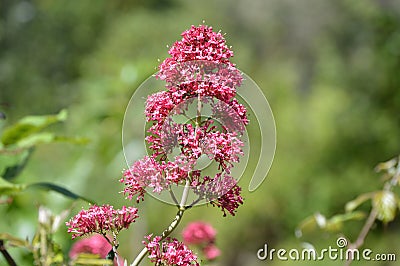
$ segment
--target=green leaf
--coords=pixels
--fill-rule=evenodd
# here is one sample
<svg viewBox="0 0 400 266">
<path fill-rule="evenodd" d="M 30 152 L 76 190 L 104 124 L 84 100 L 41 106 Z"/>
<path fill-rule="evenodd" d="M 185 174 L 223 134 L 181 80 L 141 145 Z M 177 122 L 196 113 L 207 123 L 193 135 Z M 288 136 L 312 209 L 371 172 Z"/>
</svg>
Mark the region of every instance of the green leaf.
<svg viewBox="0 0 400 266">
<path fill-rule="evenodd" d="M 295 232 L 296 237 L 300 238 L 301 237 L 302 237 L 304 233 L 315 231 L 317 229 L 324 228 L 326 225 L 326 217 L 319 213 L 315 213 L 314 215 L 308 217 L 302 221 L 298 227 Z"/>
<path fill-rule="evenodd" d="M 36 133 L 24 138 L 17 142 L 16 146 L 20 148 L 27 148 L 32 147 L 38 144 L 43 144 L 57 142 L 67 142 L 75 144 L 85 144 L 89 142 L 90 141 L 86 138 L 73 137 L 61 136 L 57 136 L 56 134 L 48 132 L 39 132 L 41 133 Z"/>
<path fill-rule="evenodd" d="M 9 151 L 6 153 L 0 153 L 0 176 L 3 176 L 4 179 L 9 181 L 13 179 L 19 175 L 25 167 L 33 151 L 33 149 L 24 149 L 17 152 L 13 151 Z"/>
<path fill-rule="evenodd" d="M 113 261 L 105 259 L 101 259 L 99 256 L 99 255 L 96 254 L 80 253 L 77 258 L 73 261 L 75 263 L 72 265 L 87 265 L 87 266 L 91 265 L 95 266 L 96 265 L 114 265 Z"/>
<path fill-rule="evenodd" d="M 349 213 L 335 215 L 328 220 L 326 226 L 326 230 L 330 232 L 337 232 L 341 230 L 342 230 L 344 222 L 350 221 L 353 220 L 361 220 L 365 218 L 365 213 L 360 211 L 355 211 L 357 212 L 347 212 Z"/>
<path fill-rule="evenodd" d="M 380 163 L 375 167 L 375 171 L 379 172 L 384 170 L 388 170 L 394 167 L 397 163 L 397 158 L 393 158 L 395 159 L 392 159 L 388 161 Z"/>
<path fill-rule="evenodd" d="M 38 188 L 44 190 L 48 190 L 53 191 L 72 199 L 77 200 L 75 199 L 80 199 L 92 204 L 95 204 L 95 202 L 91 200 L 77 194 L 65 188 L 55 184 L 46 182 L 37 182 L 39 183 L 34 183 L 27 186 L 30 188 Z"/>
<path fill-rule="evenodd" d="M 371 199 L 374 195 L 374 193 L 366 193 L 359 196 L 355 199 L 349 202 L 345 205 L 345 211 L 347 212 L 351 212 L 361 205 L 363 203 L 369 199 Z"/>
<path fill-rule="evenodd" d="M 26 187 L 26 185 L 22 184 L 14 184 L 7 181 L 1 177 L 0 178 L 0 195 L 8 195 L 17 193 L 23 191 Z"/>
<path fill-rule="evenodd" d="M 56 115 L 32 116 L 28 116 L 23 118 L 15 124 L 5 129 L 2 136 L 1 141 L 5 146 L 15 144 L 21 140 L 33 134 L 38 132 L 48 126 L 55 123 L 65 121 L 67 117 L 67 110 L 63 110 Z"/>
<path fill-rule="evenodd" d="M 30 243 L 26 240 L 16 237 L 13 236 L 7 233 L 0 233 L 0 239 L 5 240 L 7 241 L 8 245 L 16 247 L 24 247 L 30 249 L 31 249 L 31 247 Z"/>
<path fill-rule="evenodd" d="M 374 196 L 372 201 L 374 209 L 377 211 L 377 219 L 378 219 L 385 223 L 391 222 L 395 218 L 397 206 L 398 204 L 398 200 L 396 196 L 393 192 L 384 190 L 382 191 L 376 192 Z"/>
</svg>

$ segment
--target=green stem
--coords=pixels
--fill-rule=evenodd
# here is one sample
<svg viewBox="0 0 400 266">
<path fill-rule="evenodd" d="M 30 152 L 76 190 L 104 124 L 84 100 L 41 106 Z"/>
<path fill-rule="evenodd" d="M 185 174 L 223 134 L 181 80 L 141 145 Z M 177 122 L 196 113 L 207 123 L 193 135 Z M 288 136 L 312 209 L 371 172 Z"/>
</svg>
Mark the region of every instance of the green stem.
<svg viewBox="0 0 400 266">
<path fill-rule="evenodd" d="M 187 180 L 185 186 L 182 196 L 181 201 L 179 205 L 179 209 L 174 219 L 170 224 L 167 229 L 164 230 L 161 235 L 161 240 L 162 240 L 169 236 L 176 228 L 179 224 L 182 218 L 184 213 L 187 208 L 185 207 L 190 187 L 189 180 Z M 144 247 L 135 259 L 131 265 L 132 266 L 138 266 L 139 264 L 143 259 L 146 255 L 148 251 L 146 247 Z"/>
</svg>

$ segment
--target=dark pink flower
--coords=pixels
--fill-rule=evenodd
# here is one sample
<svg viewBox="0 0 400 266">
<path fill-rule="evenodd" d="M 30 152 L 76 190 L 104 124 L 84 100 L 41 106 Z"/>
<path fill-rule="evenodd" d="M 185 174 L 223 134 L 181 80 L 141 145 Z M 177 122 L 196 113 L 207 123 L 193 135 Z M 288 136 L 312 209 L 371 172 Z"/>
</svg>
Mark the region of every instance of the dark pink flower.
<svg viewBox="0 0 400 266">
<path fill-rule="evenodd" d="M 183 231 L 182 233 L 184 242 L 188 244 L 207 244 L 215 241 L 216 234 L 216 230 L 208 223 L 200 221 L 196 221 L 198 222 L 193 222 L 186 226 Z"/>
<path fill-rule="evenodd" d="M 223 175 L 219 172 L 214 178 L 204 177 L 202 181 L 199 181 L 199 178 L 194 179 L 191 184 L 193 189 L 195 193 L 201 196 L 201 197 L 210 201 L 211 205 L 219 207 L 223 212 L 223 216 L 226 216 L 226 212 L 229 212 L 234 217 L 237 208 L 243 203 L 243 199 L 241 195 L 241 188 L 237 185 L 237 181 L 232 177 L 228 175 Z"/>
<path fill-rule="evenodd" d="M 174 103 L 170 93 L 166 91 L 160 91 L 162 92 L 155 93 L 149 96 L 146 102 L 146 110 L 145 108 L 146 117 L 147 121 L 162 121 L 168 116 L 171 111 L 175 106 L 175 103 Z"/>
<path fill-rule="evenodd" d="M 69 227 L 67 232 L 72 233 L 72 239 L 81 236 L 93 233 L 97 233 L 105 236 L 108 232 L 112 232 L 117 233 L 123 229 L 129 228 L 130 224 L 138 217 L 137 213 L 137 209 L 133 207 L 127 207 L 123 206 L 122 209 L 114 209 L 113 206 L 107 205 L 98 206 L 96 205 L 91 205 L 88 210 L 81 210 L 77 215 L 70 219 L 71 220 L 65 223 Z"/>
<path fill-rule="evenodd" d="M 204 25 L 197 26 L 193 26 L 188 30 L 184 31 L 181 35 L 183 40 L 174 43 L 174 45 L 170 48 L 169 53 L 172 57 L 172 60 L 180 62 L 195 60 L 202 60 L 222 62 L 229 62 L 229 58 L 233 56 L 233 52 L 229 49 L 223 36 L 220 32 L 215 33 L 212 28 Z"/>
<path fill-rule="evenodd" d="M 151 95 L 147 98 L 145 113 L 147 122 L 151 123 L 146 137 L 146 141 L 152 154 L 135 163 L 129 169 L 124 172 L 124 177 L 120 180 L 125 186 L 123 192 L 128 199 L 135 197 L 138 202 L 143 199 L 147 188 L 159 194 L 173 184 L 185 184 L 186 180 L 191 183 L 193 190 L 203 199 L 210 201 L 213 205 L 221 208 L 224 213 L 228 212 L 233 215 L 236 209 L 243 201 L 240 195 L 240 189 L 233 178 L 229 176 L 231 169 L 243 154 L 241 137 L 248 122 L 246 108 L 235 99 L 237 87 L 241 86 L 243 79 L 242 73 L 229 60 L 233 55 L 221 33 L 213 31 L 211 27 L 201 25 L 193 26 L 182 34 L 182 39 L 174 43 L 168 53 L 172 56 L 164 60 L 160 65 L 156 78 L 166 81 L 165 90 Z M 201 175 L 201 170 L 196 168 L 196 164 L 201 155 L 206 155 L 211 160 L 217 163 L 219 167 L 214 178 Z M 174 115 L 179 115 L 185 119 L 183 123 L 179 123 L 174 119 Z M 211 113 L 211 117 L 201 112 L 204 105 Z"/>
<path fill-rule="evenodd" d="M 150 261 L 158 265 L 165 265 L 169 266 L 178 265 L 200 265 L 197 261 L 197 256 L 187 246 L 177 240 L 178 239 L 168 237 L 162 241 L 160 236 L 157 236 L 152 239 L 152 235 L 144 237 L 148 240 L 143 242 L 149 252 Z"/>
<path fill-rule="evenodd" d="M 213 260 L 220 256 L 221 251 L 213 244 L 208 244 L 210 245 L 205 246 L 202 251 L 203 251 L 204 255 L 205 256 L 207 260 Z"/>
<path fill-rule="evenodd" d="M 236 209 L 242 204 L 243 204 L 243 199 L 241 195 L 241 187 L 240 187 L 236 184 L 229 190 L 221 196 L 216 199 L 218 200 L 211 201 L 211 205 L 219 207 L 223 212 L 225 217 L 226 215 L 226 211 L 227 211 L 233 216 L 235 216 Z"/>
<path fill-rule="evenodd" d="M 104 236 L 97 234 L 96 234 L 86 238 L 84 238 L 79 240 L 73 244 L 69 252 L 69 258 L 74 259 L 81 253 L 97 254 L 102 258 L 106 258 L 107 254 L 108 254 L 112 247 L 108 241 L 106 240 Z"/>
</svg>

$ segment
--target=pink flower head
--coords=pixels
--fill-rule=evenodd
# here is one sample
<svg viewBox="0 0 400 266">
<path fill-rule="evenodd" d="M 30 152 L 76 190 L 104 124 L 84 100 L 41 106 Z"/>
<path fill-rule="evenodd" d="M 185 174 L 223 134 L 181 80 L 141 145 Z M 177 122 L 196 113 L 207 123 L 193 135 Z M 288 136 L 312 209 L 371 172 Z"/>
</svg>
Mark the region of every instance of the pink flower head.
<svg viewBox="0 0 400 266">
<path fill-rule="evenodd" d="M 179 156 L 175 162 L 157 162 L 153 157 L 145 156 L 142 160 L 136 161 L 132 167 L 124 172 L 124 177 L 119 181 L 126 186 L 122 192 L 130 199 L 137 195 L 137 202 L 144 199 L 144 195 L 147 187 L 152 188 L 152 191 L 159 193 L 172 183 L 178 183 L 183 179 L 187 177 L 189 172 L 192 168 L 189 161 L 185 160 Z"/>
<path fill-rule="evenodd" d="M 190 244 L 207 244 L 211 243 L 215 241 L 216 234 L 216 230 L 208 223 L 200 221 L 196 221 L 198 222 L 193 222 L 186 226 L 182 233 L 183 237 L 185 243 Z"/>
<path fill-rule="evenodd" d="M 152 239 L 152 235 L 144 237 L 149 241 L 143 241 L 143 243 L 146 247 L 149 252 L 149 257 L 151 261 L 157 265 L 166 265 L 170 266 L 177 265 L 200 265 L 197 261 L 197 256 L 187 246 L 177 240 L 178 239 L 168 237 L 162 241 L 160 236 L 157 236 Z"/>
<path fill-rule="evenodd" d="M 182 185 L 189 181 L 193 190 L 200 196 L 199 200 L 205 199 L 211 201 L 213 205 L 221 208 L 224 213 L 228 212 L 233 215 L 236 209 L 243 201 L 240 195 L 240 189 L 233 178 L 229 176 L 231 169 L 243 154 L 243 143 L 241 139 L 248 121 L 246 108 L 235 99 L 236 89 L 242 85 L 243 75 L 229 59 L 234 55 L 227 45 L 223 35 L 219 32 L 214 32 L 212 28 L 204 25 L 194 26 L 182 33 L 182 39 L 174 43 L 169 51 L 170 56 L 161 63 L 156 78 L 165 81 L 165 90 L 151 95 L 147 99 L 145 109 L 146 121 L 150 123 L 146 140 L 151 154 L 136 162 L 125 172 L 123 178 L 119 181 L 125 184 L 123 192 L 128 199 L 136 197 L 137 201 L 143 200 L 145 192 L 150 188 L 153 192 L 160 193 L 174 184 Z M 204 154 L 218 166 L 217 172 L 214 178 L 202 176 L 201 164 L 196 163 Z M 174 119 L 176 115 L 183 119 Z"/>
<path fill-rule="evenodd" d="M 202 250 L 207 260 L 213 260 L 220 256 L 221 252 L 214 244 L 210 244 L 206 246 Z"/>
<path fill-rule="evenodd" d="M 117 233 L 123 229 L 129 228 L 130 224 L 138 217 L 136 208 L 123 206 L 122 209 L 114 209 L 113 206 L 107 205 L 98 206 L 96 205 L 91 205 L 88 210 L 81 210 L 77 215 L 70 219 L 71 220 L 65 223 L 69 227 L 67 232 L 72 233 L 72 239 L 81 236 L 93 233 L 97 233 L 103 235 L 109 232 Z"/>
<path fill-rule="evenodd" d="M 238 137 L 237 139 L 236 133 L 225 133 L 218 131 L 214 132 L 210 132 L 204 139 L 204 147 L 203 149 L 210 159 L 213 159 L 218 162 L 220 167 L 230 174 L 230 168 L 233 167 L 233 163 L 239 162 L 239 156 L 244 154 L 241 147 L 245 145 L 243 143 Z"/>
<path fill-rule="evenodd" d="M 228 175 L 223 176 L 219 172 L 214 178 L 204 177 L 202 181 L 194 180 L 191 184 L 195 193 L 210 201 L 212 205 L 220 208 L 223 212 L 223 216 L 226 216 L 227 212 L 234 216 L 237 208 L 243 203 L 243 199 L 241 195 L 241 187 L 237 186 L 237 181 L 232 177 Z"/>
<path fill-rule="evenodd" d="M 222 62 L 226 63 L 229 62 L 229 58 L 233 56 L 233 52 L 229 49 L 223 36 L 220 32 L 217 33 L 213 31 L 212 27 L 201 25 L 197 27 L 192 25 L 190 29 L 185 31 L 181 35 L 183 40 L 175 42 L 168 52 L 171 56 L 171 60 L 177 61 L 179 62 L 195 60 L 202 60 Z"/>
<path fill-rule="evenodd" d="M 112 248 L 112 247 L 108 241 L 106 240 L 104 236 L 97 234 L 91 236 L 90 237 L 81 239 L 74 243 L 69 252 L 69 258 L 74 259 L 81 253 L 97 254 L 102 258 L 106 258 L 107 255 Z"/>
<path fill-rule="evenodd" d="M 163 175 L 163 168 L 153 157 L 145 156 L 142 160 L 136 161 L 133 166 L 124 172 L 124 177 L 119 181 L 126 186 L 123 192 L 127 197 L 128 199 L 132 199 L 136 194 L 138 203 L 144 196 L 146 187 L 150 187 L 153 188 L 153 192 L 161 192 L 166 185 Z"/>
</svg>

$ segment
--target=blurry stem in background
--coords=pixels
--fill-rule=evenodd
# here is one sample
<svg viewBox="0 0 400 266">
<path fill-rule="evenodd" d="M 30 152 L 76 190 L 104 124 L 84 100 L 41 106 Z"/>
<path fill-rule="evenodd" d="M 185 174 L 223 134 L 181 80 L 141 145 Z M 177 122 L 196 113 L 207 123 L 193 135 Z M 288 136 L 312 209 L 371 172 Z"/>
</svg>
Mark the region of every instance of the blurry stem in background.
<svg viewBox="0 0 400 266">
<path fill-rule="evenodd" d="M 355 242 L 348 245 L 348 248 L 349 250 L 356 249 L 360 248 L 363 244 L 366 237 L 375 221 L 377 217 L 377 212 L 374 207 L 371 211 L 369 216 L 360 233 Z M 345 263 L 344 266 L 349 266 L 354 259 L 354 254 L 352 254 Z"/>
<path fill-rule="evenodd" d="M 370 213 L 370 214 L 358 236 L 355 242 L 349 244 L 347 248 L 349 250 L 356 249 L 360 248 L 363 244 L 367 235 L 369 232 L 374 223 L 377 218 L 378 212 L 373 206 Z M 399 177 L 400 176 L 396 175 L 391 179 L 385 183 L 384 188 L 385 191 L 391 191 L 393 186 L 397 184 Z M 345 261 L 344 266 L 349 266 L 352 262 L 354 259 L 354 254 L 353 254 Z"/>
<path fill-rule="evenodd" d="M 4 241 L 2 240 L 0 240 L 0 252 L 2 253 L 6 260 L 9 266 L 17 266 L 17 265 L 11 256 L 6 249 L 4 245 Z"/>
</svg>

